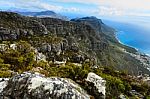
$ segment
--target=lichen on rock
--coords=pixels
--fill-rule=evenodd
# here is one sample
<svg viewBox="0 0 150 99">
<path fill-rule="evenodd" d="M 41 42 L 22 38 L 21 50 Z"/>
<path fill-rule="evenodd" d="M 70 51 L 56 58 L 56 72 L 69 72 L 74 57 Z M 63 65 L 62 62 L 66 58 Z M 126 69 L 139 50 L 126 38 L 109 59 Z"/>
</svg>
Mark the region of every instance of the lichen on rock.
<svg viewBox="0 0 150 99">
<path fill-rule="evenodd" d="M 10 99 L 46 99 L 90 99 L 90 97 L 81 87 L 71 80 L 70 79 L 55 77 L 46 78 L 45 76 L 38 73 L 25 72 L 22 74 L 20 74 L 13 77 L 8 81 L 4 83 L 8 83 L 5 87 L 1 88 L 0 86 L 0 98 L 5 99 L 5 98 Z M 1 82 L 0 85 L 2 85 Z"/>
<path fill-rule="evenodd" d="M 87 77 L 86 81 L 93 83 L 97 90 L 99 94 L 100 96 L 101 94 L 101 97 L 105 98 L 105 95 L 106 91 L 105 93 L 106 85 L 105 87 L 106 81 L 104 79 L 94 73 L 90 72 Z"/>
</svg>

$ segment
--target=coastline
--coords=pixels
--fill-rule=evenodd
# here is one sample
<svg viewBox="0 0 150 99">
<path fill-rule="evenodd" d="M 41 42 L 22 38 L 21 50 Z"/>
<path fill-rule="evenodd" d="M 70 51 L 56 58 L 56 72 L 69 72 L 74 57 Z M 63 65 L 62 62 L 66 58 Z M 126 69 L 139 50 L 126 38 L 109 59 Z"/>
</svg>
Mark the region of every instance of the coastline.
<svg viewBox="0 0 150 99">
<path fill-rule="evenodd" d="M 118 34 L 122 32 L 115 29 L 116 30 L 115 34 L 116 38 L 120 44 L 133 48 L 139 53 L 143 55 L 148 55 L 146 56 L 150 57 L 150 54 L 147 53 L 142 51 L 135 47 L 124 43 L 119 39 Z"/>
<path fill-rule="evenodd" d="M 107 25 L 114 28 L 117 31 L 115 32 L 117 40 L 122 44 L 133 48 L 137 50 L 138 52 L 143 53 L 149 56 L 150 56 L 150 42 L 149 38 L 150 34 L 150 30 L 147 28 L 142 26 L 146 26 L 144 25 L 146 24 L 142 23 L 139 25 L 140 24 L 135 24 L 135 22 L 130 22 L 130 20 L 129 20 L 126 22 L 122 20 L 122 22 L 120 19 L 120 21 L 108 19 L 103 19 L 103 22 Z M 139 20 L 136 19 L 138 22 L 140 19 Z"/>
</svg>

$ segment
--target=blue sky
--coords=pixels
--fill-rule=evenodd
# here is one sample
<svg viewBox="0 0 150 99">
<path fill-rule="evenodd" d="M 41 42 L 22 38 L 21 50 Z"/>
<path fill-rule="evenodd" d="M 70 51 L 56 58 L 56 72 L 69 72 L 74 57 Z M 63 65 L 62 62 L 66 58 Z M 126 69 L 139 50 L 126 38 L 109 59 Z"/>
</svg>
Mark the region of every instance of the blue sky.
<svg viewBox="0 0 150 99">
<path fill-rule="evenodd" d="M 0 9 L 3 10 L 12 10 L 31 11 L 35 11 L 48 10 L 52 10 L 56 12 L 64 12 L 73 13 L 90 15 L 99 16 L 150 16 L 150 0 L 0 0 Z"/>
</svg>

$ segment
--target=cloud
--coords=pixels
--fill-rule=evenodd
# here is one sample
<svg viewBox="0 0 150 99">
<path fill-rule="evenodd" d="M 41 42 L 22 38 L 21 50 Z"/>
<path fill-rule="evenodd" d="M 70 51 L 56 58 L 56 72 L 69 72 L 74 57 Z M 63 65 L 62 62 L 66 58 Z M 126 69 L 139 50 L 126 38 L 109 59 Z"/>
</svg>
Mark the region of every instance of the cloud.
<svg viewBox="0 0 150 99">
<path fill-rule="evenodd" d="M 150 0 L 0 0 L 0 8 L 8 8 L 15 7 L 19 9 L 26 9 L 34 11 L 47 10 L 52 10 L 58 12 L 69 12 L 82 13 L 94 15 L 100 15 L 98 16 L 105 15 L 128 15 L 135 16 L 139 15 L 146 16 L 144 15 L 149 16 L 150 6 L 149 7 L 150 1 Z M 85 6 L 82 6 L 83 5 Z"/>
<path fill-rule="evenodd" d="M 112 7 L 100 6 L 99 6 L 96 12 L 98 14 L 101 16 L 102 15 L 118 15 L 116 16 L 124 15 L 124 11 L 123 10 Z"/>
<path fill-rule="evenodd" d="M 56 11 L 60 11 L 64 8 L 62 6 L 58 6 L 45 3 L 38 2 L 34 4 L 33 3 L 32 7 L 37 8 L 43 10 L 51 10 Z"/>
<path fill-rule="evenodd" d="M 150 0 L 54 0 L 58 2 L 75 3 L 90 4 L 96 4 L 94 5 L 98 6 L 97 13 L 99 10 L 99 15 L 101 12 L 102 16 L 104 14 L 108 15 L 106 14 L 111 15 L 137 15 L 141 14 L 142 16 L 142 14 L 148 15 L 148 11 L 150 11 Z M 147 10 L 147 14 L 146 13 Z M 146 12 L 143 12 L 144 11 Z M 131 14 L 128 14 L 129 13 Z"/>
<path fill-rule="evenodd" d="M 39 0 L 16 0 L 16 2 L 14 2 L 16 7 L 21 8 L 25 8 L 31 10 L 50 10 L 59 11 L 63 9 L 63 7 L 62 6 L 54 5 L 44 2 L 42 2 Z"/>
<path fill-rule="evenodd" d="M 14 8 L 19 10 L 20 9 L 25 9 L 29 11 L 37 11 L 46 10 L 50 10 L 58 12 L 62 12 L 62 11 L 66 12 L 70 12 L 70 11 L 74 12 L 78 11 L 78 9 L 74 7 L 69 8 L 54 4 L 51 4 L 51 2 L 46 2 L 42 0 L 6 0 L 8 1 L 4 0 L 0 0 L 0 8 L 5 7 L 7 7 L 9 11 L 10 10 L 12 9 L 10 8 Z"/>
<path fill-rule="evenodd" d="M 37 8 L 44 10 L 51 10 L 61 12 L 76 12 L 80 9 L 74 8 L 76 7 L 72 7 L 70 8 L 69 6 L 69 8 L 61 6 L 53 5 L 46 3 L 39 2 L 36 4 L 34 4 L 34 7 Z M 33 5 L 32 4 L 32 6 L 33 6 Z M 37 5 L 38 5 L 38 6 L 37 7 Z"/>
<path fill-rule="evenodd" d="M 5 1 L 1 0 L 0 3 L 0 7 L 9 6 L 15 6 L 15 4 L 8 1 Z"/>
<path fill-rule="evenodd" d="M 74 2 L 83 3 L 92 4 L 101 5 L 105 6 L 103 5 L 115 7 L 123 9 L 143 9 L 150 10 L 150 5 L 149 7 L 150 1 L 150 0 L 56 0 L 54 1 L 65 2 Z M 53 1 L 55 0 L 51 0 Z"/>
</svg>

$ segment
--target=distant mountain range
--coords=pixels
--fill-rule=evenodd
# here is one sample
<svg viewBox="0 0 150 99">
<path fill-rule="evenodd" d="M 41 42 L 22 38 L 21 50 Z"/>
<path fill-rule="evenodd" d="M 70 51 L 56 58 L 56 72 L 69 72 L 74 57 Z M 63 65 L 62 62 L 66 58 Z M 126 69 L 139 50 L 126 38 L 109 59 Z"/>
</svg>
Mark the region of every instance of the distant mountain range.
<svg viewBox="0 0 150 99">
<path fill-rule="evenodd" d="M 30 16 L 42 18 L 45 17 L 55 18 L 64 20 L 68 20 L 68 18 L 67 17 L 60 14 L 56 13 L 52 11 L 48 11 L 50 10 L 46 11 L 36 12 L 24 12 L 16 11 L 16 13 L 26 16 Z"/>
</svg>

